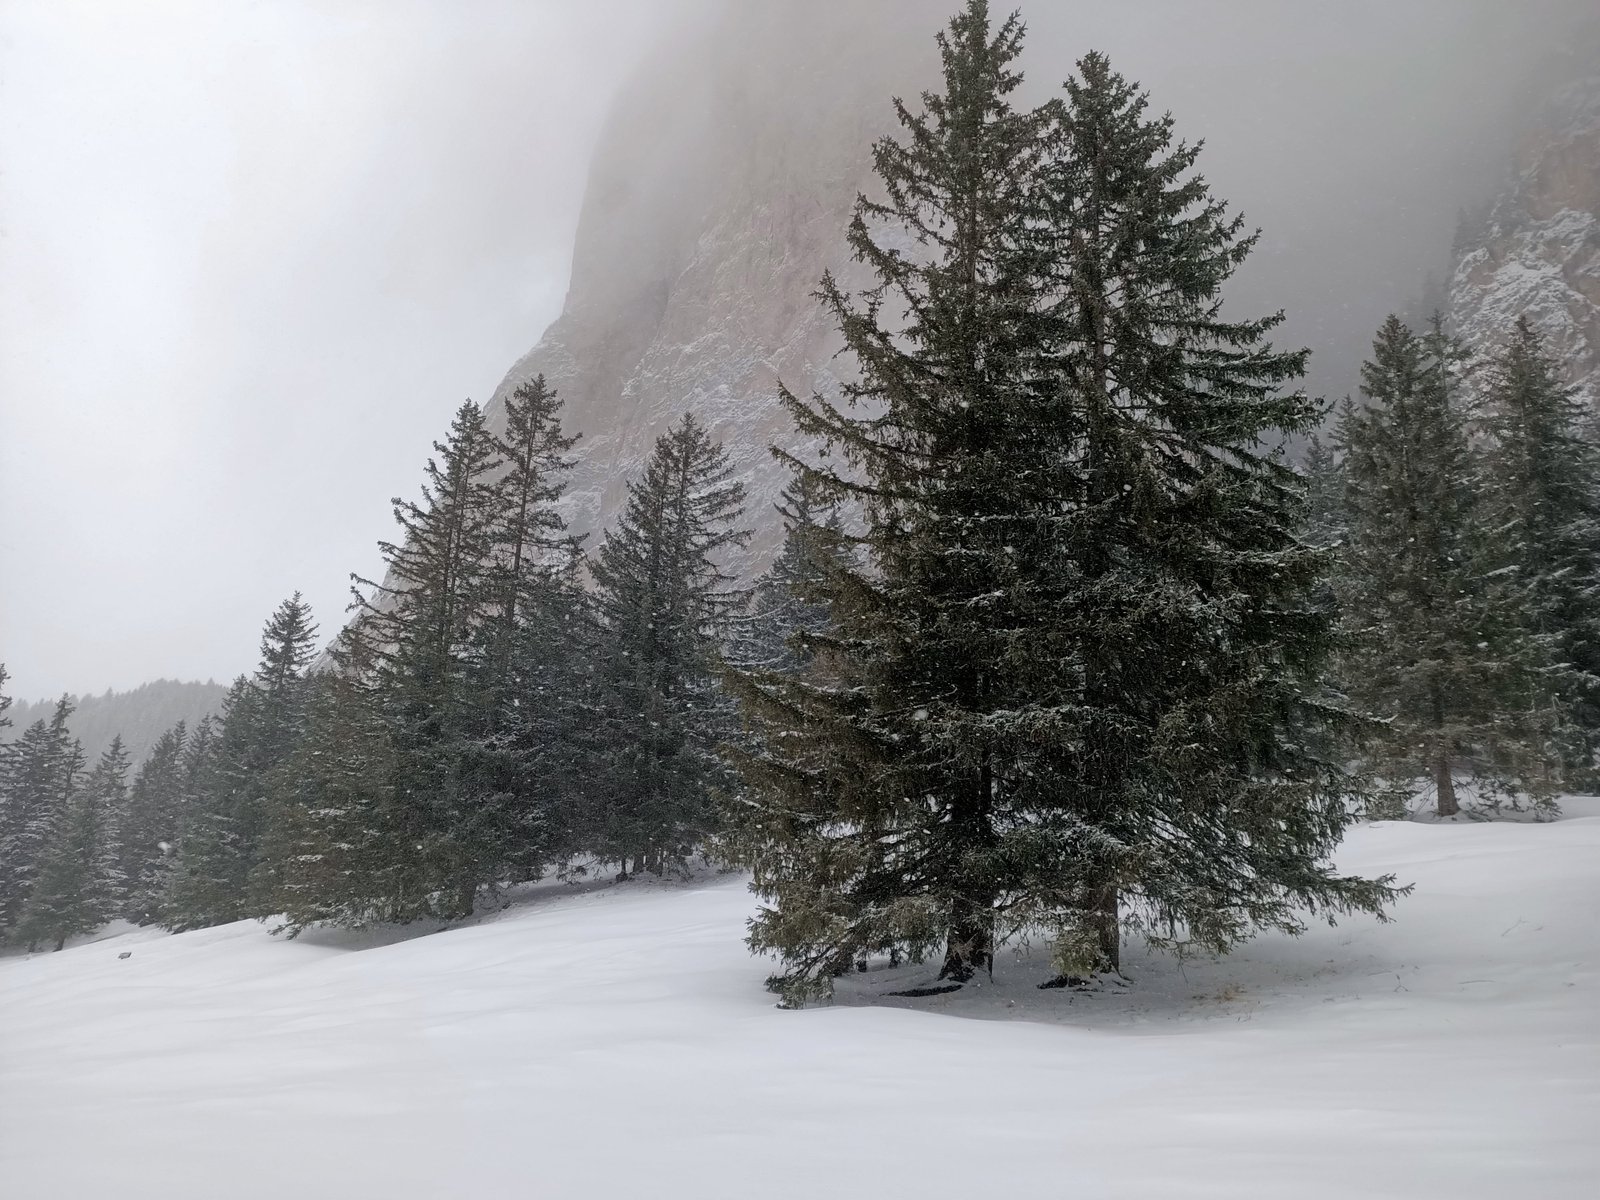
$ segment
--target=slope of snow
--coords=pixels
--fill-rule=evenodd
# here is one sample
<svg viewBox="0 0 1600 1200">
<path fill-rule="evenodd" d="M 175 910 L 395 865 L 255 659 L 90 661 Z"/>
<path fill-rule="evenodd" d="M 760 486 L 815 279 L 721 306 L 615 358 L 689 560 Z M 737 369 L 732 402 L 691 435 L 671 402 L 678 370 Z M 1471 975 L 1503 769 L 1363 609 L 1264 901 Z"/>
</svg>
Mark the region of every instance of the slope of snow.
<svg viewBox="0 0 1600 1200">
<path fill-rule="evenodd" d="M 952 997 L 864 1004 L 925 970 L 876 971 L 852 980 L 841 1004 L 802 1012 L 777 1011 L 739 937 L 753 902 L 735 876 L 672 887 L 536 890 L 485 923 L 424 936 L 312 934 L 287 942 L 250 923 L 175 936 L 129 931 L 55 954 L 0 959 L 0 1191 L 8 1200 L 564 1196 L 748 1197 L 915 1196 L 1345 1198 L 1595 1197 L 1600 1181 L 1600 802 L 1572 801 L 1566 820 L 1546 825 L 1377 825 L 1356 830 L 1340 859 L 1346 869 L 1395 872 L 1418 887 L 1387 926 L 1363 919 L 1296 939 L 1264 937 L 1220 964 L 1133 958 L 1131 989 L 1090 994 L 1036 990 L 1044 956 L 1008 955 L 992 983 Z"/>
</svg>

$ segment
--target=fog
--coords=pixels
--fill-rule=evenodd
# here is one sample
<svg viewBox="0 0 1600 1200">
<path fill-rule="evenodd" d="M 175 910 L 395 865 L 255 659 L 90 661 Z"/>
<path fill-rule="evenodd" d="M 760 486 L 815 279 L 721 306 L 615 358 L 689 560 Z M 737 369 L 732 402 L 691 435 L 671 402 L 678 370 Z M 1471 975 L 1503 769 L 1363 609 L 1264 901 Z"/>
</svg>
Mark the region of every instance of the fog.
<svg viewBox="0 0 1600 1200">
<path fill-rule="evenodd" d="M 158 676 L 227 678 L 252 664 L 260 621 L 290 591 L 304 590 L 327 631 L 340 622 L 349 570 L 376 571 L 375 541 L 391 532 L 388 497 L 414 492 L 428 447 L 463 396 L 484 397 L 560 308 L 589 155 L 612 97 L 637 62 L 665 39 L 702 37 L 709 6 L 690 0 L 608 0 L 123 4 L 0 2 L 0 651 L 20 696 L 131 686 Z M 1034 3 L 1026 66 L 1037 95 L 1067 72 L 1075 56 L 1097 45 L 1208 147 L 1202 164 L 1221 192 L 1267 232 L 1234 297 L 1238 304 L 1290 310 L 1289 336 L 1316 349 L 1314 384 L 1327 391 L 1348 387 L 1362 339 L 1387 310 L 1419 305 L 1428 273 L 1444 268 L 1455 212 L 1491 189 L 1535 82 L 1555 70 L 1587 5 L 1565 0 L 1229 0 L 1225 3 Z M 869 28 L 901 30 L 885 59 L 920 52 L 955 0 L 884 0 Z"/>
</svg>

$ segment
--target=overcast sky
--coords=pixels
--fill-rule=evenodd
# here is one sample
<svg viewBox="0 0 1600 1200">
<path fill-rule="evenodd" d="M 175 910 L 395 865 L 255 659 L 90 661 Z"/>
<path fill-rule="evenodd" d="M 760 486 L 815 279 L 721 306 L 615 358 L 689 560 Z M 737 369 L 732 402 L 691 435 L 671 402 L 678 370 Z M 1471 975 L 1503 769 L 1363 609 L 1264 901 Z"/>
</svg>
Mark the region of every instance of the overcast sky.
<svg viewBox="0 0 1600 1200">
<path fill-rule="evenodd" d="M 226 679 L 252 665 L 260 623 L 281 597 L 302 589 L 329 633 L 342 620 L 349 571 L 377 572 L 376 540 L 392 533 L 389 496 L 414 493 L 428 448 L 463 397 L 483 399 L 561 307 L 588 156 L 614 91 L 644 51 L 705 0 L 0 0 L 0 652 L 22 697 L 129 687 L 158 676 Z M 1207 168 L 1268 232 L 1262 257 L 1289 255 L 1269 277 L 1402 303 L 1447 242 L 1455 198 L 1501 161 L 1500 128 L 1514 76 L 1562 41 L 1552 14 L 1584 11 L 1580 0 L 1131 0 L 1091 4 L 1025 3 L 1038 35 L 1027 62 L 1056 79 L 1089 44 L 1101 44 L 1178 113 L 1183 133 L 1208 137 Z M 905 33 L 925 40 L 956 0 L 927 0 L 925 26 Z"/>
<path fill-rule="evenodd" d="M 278 598 L 303 589 L 327 630 L 339 623 L 350 570 L 376 571 L 375 541 L 392 529 L 388 497 L 414 491 L 429 444 L 464 397 L 484 398 L 560 309 L 588 153 L 616 85 L 673 7 L 655 0 L 227 1 L 0 0 L 0 651 L 19 697 L 130 686 L 155 677 L 227 677 L 252 665 L 260 624 Z"/>
</svg>

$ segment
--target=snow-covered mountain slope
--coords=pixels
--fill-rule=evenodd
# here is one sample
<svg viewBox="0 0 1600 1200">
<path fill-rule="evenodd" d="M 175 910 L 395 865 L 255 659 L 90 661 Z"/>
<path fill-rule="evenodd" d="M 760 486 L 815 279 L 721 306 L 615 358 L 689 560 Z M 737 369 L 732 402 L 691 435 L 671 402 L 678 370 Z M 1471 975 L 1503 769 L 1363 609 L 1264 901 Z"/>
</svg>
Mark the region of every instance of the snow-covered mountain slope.
<svg viewBox="0 0 1600 1200">
<path fill-rule="evenodd" d="M 1591 54 L 1585 61 L 1589 69 L 1560 84 L 1520 141 L 1507 183 L 1477 227 L 1466 230 L 1449 287 L 1449 308 L 1456 328 L 1477 352 L 1492 353 L 1503 345 L 1515 321 L 1525 314 L 1547 338 L 1549 347 L 1568 367 L 1570 381 L 1590 407 L 1600 412 L 1600 73 Z M 1600 38 L 1595 38 L 1595 53 L 1600 54 Z"/>
<path fill-rule="evenodd" d="M 1582 800 L 1557 824 L 1374 825 L 1356 830 L 1339 858 L 1348 869 L 1394 872 L 1418 887 L 1387 926 L 1366 920 L 1258 941 L 1218 964 L 1133 958 L 1131 989 L 1097 994 L 1037 990 L 1042 958 L 1006 955 L 994 977 L 954 997 L 864 1002 L 917 979 L 920 968 L 856 976 L 844 1004 L 801 1012 L 777 1011 L 739 937 L 753 903 L 739 877 L 711 878 L 692 885 L 536 889 L 480 925 L 412 938 L 315 933 L 287 942 L 250 923 L 173 936 L 139 930 L 40 956 L 0 958 L 0 1192 L 9 1200 L 244 1200 L 647 1195 L 665 1197 L 968 1196 L 1448 1200 L 1593 1197 L 1600 1155 L 1600 801 Z"/>
</svg>

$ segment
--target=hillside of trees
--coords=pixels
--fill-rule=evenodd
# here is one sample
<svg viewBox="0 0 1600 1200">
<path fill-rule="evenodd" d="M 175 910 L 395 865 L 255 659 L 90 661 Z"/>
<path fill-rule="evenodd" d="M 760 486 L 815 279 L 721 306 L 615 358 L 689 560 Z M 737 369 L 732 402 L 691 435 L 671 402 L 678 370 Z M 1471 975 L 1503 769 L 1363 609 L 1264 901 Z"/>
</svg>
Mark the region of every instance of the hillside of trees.
<svg viewBox="0 0 1600 1200">
<path fill-rule="evenodd" d="M 158 679 L 126 691 L 109 690 L 99 695 L 67 696 L 72 709 L 68 730 L 80 742 L 87 757 L 94 760 L 119 736 L 132 764 L 142 763 L 163 733 L 181 721 L 191 727 L 207 716 L 218 712 L 227 693 L 226 686 L 211 681 L 201 682 Z M 57 698 L 32 702 L 17 701 L 11 710 L 12 736 L 41 718 L 48 720 L 57 705 Z"/>
</svg>

